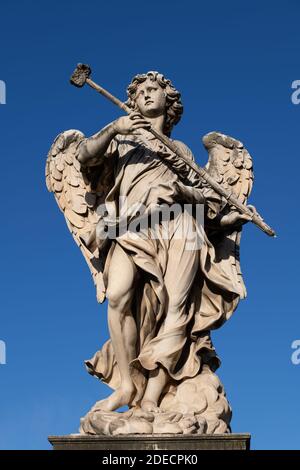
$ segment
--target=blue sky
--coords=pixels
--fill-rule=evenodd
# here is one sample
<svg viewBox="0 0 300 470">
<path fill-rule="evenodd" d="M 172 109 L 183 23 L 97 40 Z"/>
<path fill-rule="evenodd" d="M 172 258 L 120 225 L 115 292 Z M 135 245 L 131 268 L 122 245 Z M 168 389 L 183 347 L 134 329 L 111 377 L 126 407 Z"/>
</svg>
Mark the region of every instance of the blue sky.
<svg viewBox="0 0 300 470">
<path fill-rule="evenodd" d="M 120 98 L 125 100 L 125 88 L 134 74 L 157 69 L 172 80 L 181 93 L 185 109 L 183 117 L 172 135 L 191 147 L 199 163 L 205 164 L 207 158 L 200 139 L 208 131 L 218 130 L 242 140 L 253 157 L 255 168 L 255 183 L 251 201 L 277 231 L 278 239 L 270 239 L 255 227 L 247 225 L 244 230 L 241 249 L 242 267 L 249 297 L 242 302 L 231 320 L 212 336 L 222 362 L 219 372 L 233 409 L 232 431 L 252 433 L 252 449 L 300 449 L 300 367 L 291 363 L 291 342 L 300 338 L 299 285 L 299 138 L 300 107 L 291 103 L 291 83 L 300 78 L 300 4 L 295 0 L 242 2 L 233 0 L 209 2 L 196 0 L 136 1 L 14 1 L 2 0 L 0 4 L 0 77 L 7 85 L 7 105 L 0 105 L 1 203 L 1 298 L 0 337 L 7 345 L 7 365 L 0 365 L 0 449 L 48 449 L 48 434 L 65 434 L 77 431 L 79 420 L 95 401 L 108 393 L 108 388 L 86 373 L 82 361 L 90 357 L 107 337 L 106 306 L 97 305 L 88 269 L 44 183 L 44 168 L 47 152 L 55 136 L 65 129 L 76 128 L 90 135 L 120 115 L 120 111 L 89 88 L 79 90 L 70 86 L 68 79 L 78 61 L 92 65 L 94 79 Z"/>
</svg>

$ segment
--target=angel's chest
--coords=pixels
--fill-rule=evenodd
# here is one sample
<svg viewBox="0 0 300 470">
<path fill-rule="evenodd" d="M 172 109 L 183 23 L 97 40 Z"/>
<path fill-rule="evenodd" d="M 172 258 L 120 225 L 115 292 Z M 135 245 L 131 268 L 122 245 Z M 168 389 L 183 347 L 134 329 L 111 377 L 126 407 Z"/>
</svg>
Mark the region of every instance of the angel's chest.
<svg viewBox="0 0 300 470">
<path fill-rule="evenodd" d="M 159 157 L 156 146 L 151 142 L 133 141 L 125 140 L 119 144 L 119 166 L 121 167 L 125 165 L 138 165 L 151 166 L 157 166 L 161 165 L 161 160 Z"/>
</svg>

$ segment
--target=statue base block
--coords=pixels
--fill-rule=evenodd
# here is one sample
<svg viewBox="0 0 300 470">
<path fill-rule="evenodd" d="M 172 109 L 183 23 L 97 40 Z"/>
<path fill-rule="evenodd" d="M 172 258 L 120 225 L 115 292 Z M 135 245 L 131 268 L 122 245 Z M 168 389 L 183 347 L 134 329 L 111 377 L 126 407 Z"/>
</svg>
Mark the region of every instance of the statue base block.
<svg viewBox="0 0 300 470">
<path fill-rule="evenodd" d="M 183 435 L 168 435 L 164 434 L 148 435 L 135 435 L 115 436 L 70 434 L 63 436 L 49 436 L 49 441 L 52 445 L 54 450 L 91 450 L 106 451 L 121 450 L 126 451 L 151 450 L 169 450 L 173 451 L 184 450 L 250 450 L 250 434 L 226 434 L 204 435 L 187 434 Z"/>
</svg>

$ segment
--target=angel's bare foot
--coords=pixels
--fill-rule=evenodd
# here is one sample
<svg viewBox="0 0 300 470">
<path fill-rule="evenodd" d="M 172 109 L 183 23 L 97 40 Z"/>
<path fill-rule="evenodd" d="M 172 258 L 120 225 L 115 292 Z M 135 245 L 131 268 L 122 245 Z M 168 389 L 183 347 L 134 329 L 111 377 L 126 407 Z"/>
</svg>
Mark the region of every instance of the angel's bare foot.
<svg viewBox="0 0 300 470">
<path fill-rule="evenodd" d="M 129 404 L 133 397 L 135 392 L 135 385 L 127 386 L 120 387 L 107 398 L 99 401 L 94 405 L 93 410 L 113 411 L 121 407 Z"/>
<path fill-rule="evenodd" d="M 141 404 L 141 407 L 143 411 L 149 412 L 160 413 L 161 411 L 162 410 L 158 407 L 156 402 L 149 400 L 143 400 Z"/>
</svg>

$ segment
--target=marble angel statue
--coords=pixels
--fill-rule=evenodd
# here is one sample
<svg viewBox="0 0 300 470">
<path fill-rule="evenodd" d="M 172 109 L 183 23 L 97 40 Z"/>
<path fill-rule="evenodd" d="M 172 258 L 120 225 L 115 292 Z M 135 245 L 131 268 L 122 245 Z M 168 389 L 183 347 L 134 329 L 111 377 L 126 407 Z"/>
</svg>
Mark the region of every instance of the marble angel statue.
<svg viewBox="0 0 300 470">
<path fill-rule="evenodd" d="M 220 363 L 211 339 L 211 332 L 229 319 L 246 292 L 240 268 L 239 253 L 242 226 L 249 220 L 217 193 L 188 166 L 149 132 L 150 126 L 169 138 L 183 111 L 181 96 L 170 81 L 156 71 L 134 76 L 127 89 L 129 114 L 118 118 L 91 137 L 85 137 L 80 131 L 68 130 L 57 137 L 48 154 L 46 171 L 47 187 L 54 195 L 68 226 L 90 269 L 96 288 L 98 302 L 106 301 L 110 338 L 86 365 L 89 372 L 115 390 L 105 399 L 97 402 L 81 422 L 81 432 L 112 434 L 131 432 L 218 433 L 230 432 L 231 411 L 222 385 L 215 373 Z M 251 192 L 253 177 L 251 157 L 241 142 L 218 132 L 212 132 L 203 137 L 203 143 L 208 152 L 207 172 L 245 204 Z M 174 204 L 182 208 L 166 221 L 157 218 L 154 226 L 148 223 L 151 214 Z M 172 140 L 189 160 L 195 160 L 191 150 L 180 140 Z M 204 223 L 199 227 L 194 208 L 201 205 Z M 193 238 L 181 228 L 195 227 Z M 129 411 L 117 412 L 119 408 L 126 405 Z M 131 222 L 137 230 L 128 230 Z M 113 237 L 110 233 L 112 226 L 116 229 Z"/>
</svg>

